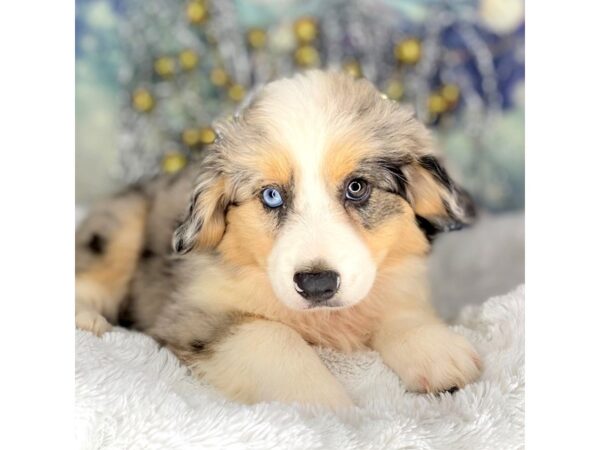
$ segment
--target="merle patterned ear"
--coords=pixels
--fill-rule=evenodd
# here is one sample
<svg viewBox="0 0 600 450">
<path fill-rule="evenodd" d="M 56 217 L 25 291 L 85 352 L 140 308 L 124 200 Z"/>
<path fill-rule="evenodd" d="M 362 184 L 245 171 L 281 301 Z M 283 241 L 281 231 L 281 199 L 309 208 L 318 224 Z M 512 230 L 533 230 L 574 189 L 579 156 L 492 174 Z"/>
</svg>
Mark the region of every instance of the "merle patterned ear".
<svg viewBox="0 0 600 450">
<path fill-rule="evenodd" d="M 231 161 L 227 162 L 231 152 L 231 146 L 242 145 L 240 131 L 244 121 L 244 116 L 250 112 L 261 91 L 260 85 L 246 96 L 239 106 L 233 117 L 225 118 L 213 124 L 217 137 L 213 145 L 205 150 L 206 155 L 201 165 L 201 173 L 197 180 L 190 202 L 188 213 L 173 235 L 172 244 L 174 251 L 181 254 L 187 253 L 195 247 L 214 248 L 221 240 L 225 231 L 225 216 L 227 208 L 233 196 L 234 185 L 239 185 L 239 174 L 231 165 Z"/>
<path fill-rule="evenodd" d="M 195 247 L 214 248 L 220 241 L 225 231 L 225 211 L 227 204 L 224 176 L 219 171 L 211 170 L 206 167 L 198 179 L 191 198 L 188 212 L 185 218 L 173 234 L 172 243 L 175 252 L 181 254 L 187 253 Z"/>
<path fill-rule="evenodd" d="M 408 184 L 412 204 L 420 226 L 429 236 L 441 231 L 451 231 L 459 229 L 473 222 L 476 215 L 475 205 L 469 194 L 452 180 L 438 158 L 432 155 L 426 155 L 418 158 L 407 170 Z"/>
</svg>

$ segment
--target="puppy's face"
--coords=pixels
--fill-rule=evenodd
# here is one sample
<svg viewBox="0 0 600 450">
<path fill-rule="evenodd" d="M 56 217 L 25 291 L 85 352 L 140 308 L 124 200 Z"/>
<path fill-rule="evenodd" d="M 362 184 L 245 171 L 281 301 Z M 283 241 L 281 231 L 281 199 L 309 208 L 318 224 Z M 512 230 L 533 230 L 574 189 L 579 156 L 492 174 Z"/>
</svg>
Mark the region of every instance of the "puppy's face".
<svg viewBox="0 0 600 450">
<path fill-rule="evenodd" d="M 184 252 L 196 247 L 217 247 L 224 257 L 238 266 L 252 266 L 265 272 L 278 299 L 290 308 L 299 309 L 347 307 L 356 304 L 369 294 L 379 273 L 403 263 L 407 256 L 424 255 L 429 250 L 428 237 L 437 231 L 457 228 L 471 218 L 473 211 L 467 196 L 454 184 L 432 152 L 429 135 L 410 113 L 394 102 L 384 99 L 370 83 L 339 74 L 311 72 L 267 85 L 239 117 L 220 126 L 221 138 L 207 156 L 192 201 L 188 218 L 174 234 L 175 251 Z"/>
</svg>

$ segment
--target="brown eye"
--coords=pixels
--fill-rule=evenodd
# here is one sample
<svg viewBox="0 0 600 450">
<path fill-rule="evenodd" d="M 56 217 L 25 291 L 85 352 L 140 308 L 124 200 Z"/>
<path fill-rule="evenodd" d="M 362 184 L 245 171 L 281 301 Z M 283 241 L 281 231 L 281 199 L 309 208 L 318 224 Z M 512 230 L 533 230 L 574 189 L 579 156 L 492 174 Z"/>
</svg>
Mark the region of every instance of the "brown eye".
<svg viewBox="0 0 600 450">
<path fill-rule="evenodd" d="M 370 185 L 365 180 L 361 179 L 354 179 L 349 181 L 346 188 L 345 197 L 349 200 L 355 202 L 362 202 L 368 199 L 371 192 Z"/>
</svg>

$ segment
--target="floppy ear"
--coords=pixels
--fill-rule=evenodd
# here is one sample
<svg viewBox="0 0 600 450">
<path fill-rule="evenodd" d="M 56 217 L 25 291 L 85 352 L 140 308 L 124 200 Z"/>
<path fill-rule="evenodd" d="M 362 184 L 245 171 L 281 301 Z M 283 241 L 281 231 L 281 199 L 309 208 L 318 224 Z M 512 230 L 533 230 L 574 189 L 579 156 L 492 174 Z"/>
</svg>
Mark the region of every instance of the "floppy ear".
<svg viewBox="0 0 600 450">
<path fill-rule="evenodd" d="M 452 180 L 438 159 L 432 155 L 419 156 L 407 169 L 406 173 L 408 180 L 408 193 L 419 224 L 429 237 L 441 231 L 451 231 L 459 229 L 473 222 L 476 214 L 474 203 L 469 194 Z"/>
<path fill-rule="evenodd" d="M 214 248 L 222 239 L 225 229 L 225 212 L 228 202 L 226 194 L 225 178 L 222 172 L 207 167 L 199 177 L 191 197 L 189 209 L 186 217 L 173 234 L 172 245 L 175 252 L 181 254 L 187 253 L 195 247 Z"/>
<path fill-rule="evenodd" d="M 232 169 L 229 156 L 232 152 L 231 147 L 244 147 L 243 135 L 244 117 L 251 108 L 260 91 L 259 87 L 246 96 L 233 117 L 220 120 L 213 124 L 217 137 L 211 147 L 205 150 L 206 154 L 205 159 L 200 163 L 201 173 L 197 180 L 191 198 L 187 216 L 174 232 L 172 239 L 172 245 L 175 252 L 181 254 L 187 253 L 196 247 L 201 248 L 213 248 L 217 246 L 223 237 L 226 225 L 225 218 L 227 208 L 234 196 L 235 190 L 242 184 L 240 170 Z"/>
</svg>

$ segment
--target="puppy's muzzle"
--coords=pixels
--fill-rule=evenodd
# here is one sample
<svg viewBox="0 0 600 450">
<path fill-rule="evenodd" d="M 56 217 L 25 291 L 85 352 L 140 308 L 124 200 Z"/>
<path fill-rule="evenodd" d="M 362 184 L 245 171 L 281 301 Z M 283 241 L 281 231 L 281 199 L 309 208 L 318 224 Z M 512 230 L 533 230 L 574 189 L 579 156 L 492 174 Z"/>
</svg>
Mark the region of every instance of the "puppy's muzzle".
<svg viewBox="0 0 600 450">
<path fill-rule="evenodd" d="M 296 272 L 293 278 L 296 291 L 305 298 L 315 304 L 319 304 L 325 302 L 333 297 L 338 290 L 341 282 L 339 274 L 333 271 L 310 271 L 308 272 Z"/>
</svg>

